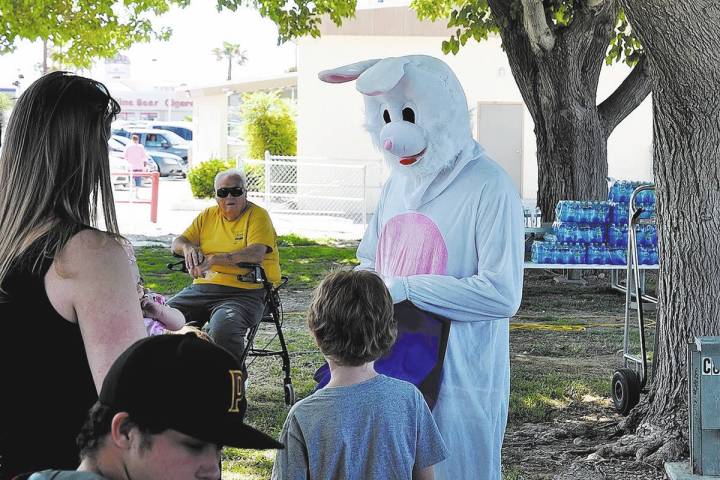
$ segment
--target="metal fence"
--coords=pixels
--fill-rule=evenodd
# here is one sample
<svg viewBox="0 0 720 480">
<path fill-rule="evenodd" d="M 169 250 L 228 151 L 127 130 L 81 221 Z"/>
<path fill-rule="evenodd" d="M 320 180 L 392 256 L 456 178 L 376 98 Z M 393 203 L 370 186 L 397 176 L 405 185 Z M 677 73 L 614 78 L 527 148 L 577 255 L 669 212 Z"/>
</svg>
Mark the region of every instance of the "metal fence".
<svg viewBox="0 0 720 480">
<path fill-rule="evenodd" d="M 238 160 L 238 166 L 244 169 L 247 177 L 248 198 L 264 206 L 268 211 L 276 213 L 338 217 L 366 226 L 368 206 L 367 179 L 367 165 L 333 163 L 322 159 L 290 156 L 274 156 L 266 152 L 265 160 Z"/>
</svg>

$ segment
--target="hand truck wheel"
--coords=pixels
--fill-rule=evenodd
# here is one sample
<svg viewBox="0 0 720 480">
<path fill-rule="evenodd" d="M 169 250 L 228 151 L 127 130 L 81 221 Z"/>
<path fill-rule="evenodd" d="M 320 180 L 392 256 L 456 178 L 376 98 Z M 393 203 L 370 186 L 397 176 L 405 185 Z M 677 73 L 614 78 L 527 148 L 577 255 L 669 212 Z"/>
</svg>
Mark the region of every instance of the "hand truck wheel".
<svg viewBox="0 0 720 480">
<path fill-rule="evenodd" d="M 639 377 L 635 371 L 627 368 L 622 368 L 615 371 L 612 380 L 612 398 L 615 409 L 625 417 L 639 401 L 641 390 Z"/>
</svg>

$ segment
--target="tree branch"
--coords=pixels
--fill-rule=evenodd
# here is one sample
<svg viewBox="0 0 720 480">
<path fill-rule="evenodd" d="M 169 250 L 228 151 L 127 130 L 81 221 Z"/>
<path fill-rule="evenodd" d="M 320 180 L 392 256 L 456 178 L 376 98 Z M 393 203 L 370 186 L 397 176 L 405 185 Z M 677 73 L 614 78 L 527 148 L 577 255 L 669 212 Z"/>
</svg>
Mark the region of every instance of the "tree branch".
<svg viewBox="0 0 720 480">
<path fill-rule="evenodd" d="M 541 55 L 545 52 L 551 51 L 555 43 L 555 36 L 547 23 L 544 6 L 542 0 L 522 0 L 523 10 L 523 23 L 529 39 L 533 52 L 537 55 Z"/>
<path fill-rule="evenodd" d="M 598 106 L 598 113 L 605 128 L 606 138 L 610 135 L 616 126 L 642 102 L 651 91 L 651 81 L 646 56 L 642 55 L 639 61 L 628 76 L 615 91 Z"/>
<path fill-rule="evenodd" d="M 587 0 L 587 4 L 588 8 L 593 9 L 600 7 L 603 3 L 608 3 L 613 0 Z"/>
</svg>

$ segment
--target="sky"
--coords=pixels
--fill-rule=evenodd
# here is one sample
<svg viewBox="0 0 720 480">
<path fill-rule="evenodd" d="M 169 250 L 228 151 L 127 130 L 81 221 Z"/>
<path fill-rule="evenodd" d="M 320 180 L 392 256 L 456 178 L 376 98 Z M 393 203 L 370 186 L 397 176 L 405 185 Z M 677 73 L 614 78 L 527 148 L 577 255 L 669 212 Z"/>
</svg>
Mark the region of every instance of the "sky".
<svg viewBox="0 0 720 480">
<path fill-rule="evenodd" d="M 277 46 L 277 29 L 271 21 L 263 18 L 253 9 L 241 8 L 234 12 L 227 11 L 217 12 L 214 0 L 195 0 L 186 9 L 174 8 L 157 20 L 156 27 L 171 26 L 174 33 L 169 41 L 137 44 L 127 51 L 121 52 L 131 59 L 131 78 L 148 83 L 200 85 L 218 83 L 226 79 L 227 61 L 218 62 L 212 52 L 213 48 L 222 46 L 222 42 L 240 43 L 247 52 L 249 59 L 244 66 L 233 65 L 233 78 L 237 79 L 243 76 L 259 76 L 281 73 L 294 66 L 296 57 L 294 42 L 289 42 L 281 46 Z M 14 53 L 0 56 L 0 87 L 9 86 L 17 77 L 18 73 L 24 74 L 26 86 L 40 75 L 33 66 L 42 60 L 42 45 L 38 42 L 34 44 L 23 40 Z"/>
</svg>

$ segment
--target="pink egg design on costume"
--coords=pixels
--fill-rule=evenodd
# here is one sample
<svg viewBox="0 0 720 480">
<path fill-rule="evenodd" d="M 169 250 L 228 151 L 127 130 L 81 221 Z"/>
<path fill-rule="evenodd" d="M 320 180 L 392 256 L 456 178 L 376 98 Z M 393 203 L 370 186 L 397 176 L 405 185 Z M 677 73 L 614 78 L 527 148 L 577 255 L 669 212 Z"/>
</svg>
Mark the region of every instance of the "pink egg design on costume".
<svg viewBox="0 0 720 480">
<path fill-rule="evenodd" d="M 447 269 L 448 250 L 443 237 L 436 224 L 427 216 L 417 213 L 404 213 L 391 218 L 384 227 L 378 241 L 376 253 L 376 270 L 386 276 L 405 276 L 421 274 L 429 274 L 446 275 Z"/>
</svg>

